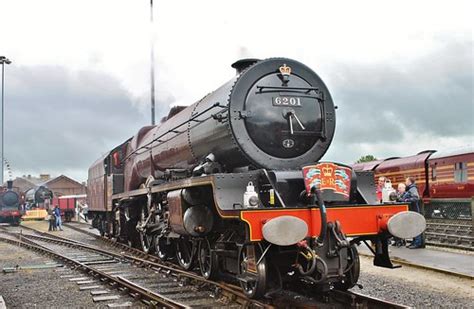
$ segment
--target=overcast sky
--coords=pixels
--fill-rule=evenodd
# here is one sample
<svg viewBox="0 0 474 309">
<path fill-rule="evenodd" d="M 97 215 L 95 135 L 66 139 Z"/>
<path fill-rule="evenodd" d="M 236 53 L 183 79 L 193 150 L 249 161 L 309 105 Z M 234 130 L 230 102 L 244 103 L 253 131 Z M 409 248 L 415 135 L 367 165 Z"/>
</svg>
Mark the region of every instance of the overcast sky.
<svg viewBox="0 0 474 309">
<path fill-rule="evenodd" d="M 442 149 L 472 144 L 474 137 L 472 1 L 289 1 L 174 1 L 155 0 L 155 25 L 149 26 L 149 0 L 30 0 L 0 0 L 0 53 L 14 62 L 6 68 L 5 98 L 6 120 L 5 156 L 10 162 L 14 175 L 49 173 L 53 175 L 65 174 L 85 182 L 89 165 L 112 147 L 136 133 L 138 129 L 150 122 L 149 99 L 150 35 L 155 35 L 157 119 L 164 115 L 171 105 L 190 105 L 235 75 L 229 64 L 242 57 L 263 58 L 281 56 L 299 60 L 315 70 L 327 84 L 338 107 L 336 133 L 332 146 L 324 159 L 352 163 L 362 155 L 372 154 L 379 158 L 408 155 L 427 149 Z"/>
</svg>

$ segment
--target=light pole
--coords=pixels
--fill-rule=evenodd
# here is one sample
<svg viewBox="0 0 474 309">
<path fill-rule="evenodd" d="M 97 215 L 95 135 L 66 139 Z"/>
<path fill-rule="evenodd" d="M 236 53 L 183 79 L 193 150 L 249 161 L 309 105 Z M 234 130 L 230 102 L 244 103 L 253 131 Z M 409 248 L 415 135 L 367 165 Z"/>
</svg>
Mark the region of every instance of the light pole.
<svg viewBox="0 0 474 309">
<path fill-rule="evenodd" d="M 150 17 L 151 39 L 151 68 L 150 72 L 151 86 L 150 93 L 151 91 L 151 124 L 155 126 L 155 85 L 154 64 L 154 44 L 155 42 L 153 26 L 154 26 L 153 13 L 153 0 L 150 0 Z"/>
<path fill-rule="evenodd" d="M 3 185 L 4 180 L 3 176 L 4 172 L 4 125 L 5 121 L 4 112 L 4 70 L 5 64 L 11 64 L 10 60 L 4 56 L 0 56 L 0 63 L 2 66 L 2 81 L 1 86 L 2 90 L 1 103 L 2 114 L 1 121 L 1 137 L 2 135 L 1 144 L 1 159 L 0 163 L 1 167 L 0 172 L 0 185 Z"/>
</svg>

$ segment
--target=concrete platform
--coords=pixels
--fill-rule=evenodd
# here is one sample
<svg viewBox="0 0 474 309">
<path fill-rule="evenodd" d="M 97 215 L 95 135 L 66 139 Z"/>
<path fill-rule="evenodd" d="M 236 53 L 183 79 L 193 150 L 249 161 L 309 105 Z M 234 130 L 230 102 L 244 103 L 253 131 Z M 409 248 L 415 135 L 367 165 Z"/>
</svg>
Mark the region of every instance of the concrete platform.
<svg viewBox="0 0 474 309">
<path fill-rule="evenodd" d="M 400 247 L 390 246 L 389 249 L 391 259 L 395 260 L 394 262 L 396 265 L 396 260 L 403 261 L 421 266 L 438 269 L 465 275 L 474 278 L 474 255 L 472 254 L 460 252 L 450 252 L 432 248 L 414 249 L 409 249 L 405 247 Z M 364 255 L 368 255 L 372 256 L 372 254 L 364 244 L 361 244 L 358 248 L 359 252 Z"/>
</svg>

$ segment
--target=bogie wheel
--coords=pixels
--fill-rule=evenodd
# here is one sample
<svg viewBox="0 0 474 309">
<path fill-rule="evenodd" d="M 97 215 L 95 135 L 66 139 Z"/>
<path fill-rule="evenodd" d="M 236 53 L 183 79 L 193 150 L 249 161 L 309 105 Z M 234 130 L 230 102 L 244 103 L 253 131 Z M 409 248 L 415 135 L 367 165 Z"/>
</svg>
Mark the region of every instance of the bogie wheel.
<svg viewBox="0 0 474 309">
<path fill-rule="evenodd" d="M 238 263 L 238 275 L 239 281 L 245 295 L 250 298 L 261 298 L 266 291 L 267 285 L 267 271 L 268 269 L 266 259 L 265 257 L 260 260 L 263 251 L 260 245 L 248 244 L 250 245 L 245 245 L 240 249 Z"/>
<path fill-rule="evenodd" d="M 175 253 L 174 247 L 172 243 L 168 243 L 168 240 L 164 237 L 159 237 L 159 235 L 156 235 L 154 241 L 155 249 L 155 253 L 159 258 L 160 260 L 165 261 L 172 258 Z"/>
<path fill-rule="evenodd" d="M 142 251 L 146 253 L 152 253 L 153 249 L 154 249 L 153 240 L 153 236 L 148 234 L 144 225 L 148 216 L 148 212 L 146 206 L 145 206 L 141 208 L 140 217 L 139 221 L 137 223 L 137 227 L 142 225 L 142 229 L 138 230 L 140 241 Z"/>
<path fill-rule="evenodd" d="M 198 254 L 198 258 L 199 266 L 201 274 L 205 279 L 209 279 L 214 278 L 218 270 L 218 263 L 216 254 L 212 250 L 211 244 L 206 237 L 199 242 Z"/>
<path fill-rule="evenodd" d="M 194 264 L 194 258 L 196 249 L 193 241 L 186 238 L 179 238 L 176 242 L 176 257 L 179 265 L 185 270 L 190 270 L 193 268 Z"/>
<path fill-rule="evenodd" d="M 335 283 L 334 286 L 336 289 L 345 291 L 355 286 L 358 281 L 360 273 L 360 261 L 358 252 L 356 247 L 353 244 L 348 250 L 348 261 L 349 269 L 345 271 L 345 277 L 344 281 Z"/>
</svg>

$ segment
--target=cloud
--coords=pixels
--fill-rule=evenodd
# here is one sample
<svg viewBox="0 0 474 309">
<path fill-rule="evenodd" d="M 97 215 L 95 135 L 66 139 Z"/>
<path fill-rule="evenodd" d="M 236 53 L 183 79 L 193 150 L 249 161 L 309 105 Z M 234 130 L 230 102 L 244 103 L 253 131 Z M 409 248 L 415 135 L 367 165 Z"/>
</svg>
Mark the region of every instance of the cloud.
<svg viewBox="0 0 474 309">
<path fill-rule="evenodd" d="M 27 66 L 15 67 L 7 68 L 6 76 L 5 155 L 9 160 L 16 175 L 21 171 L 28 174 L 41 173 L 61 174 L 66 170 L 79 180 L 85 180 L 88 167 L 103 153 L 132 135 L 147 121 L 133 103 L 134 99 L 123 87 L 117 79 L 104 73 L 93 71 L 72 71 L 60 66 Z"/>
<path fill-rule="evenodd" d="M 336 134 L 332 147 L 331 156 L 346 160 L 355 161 L 355 154 L 362 155 L 364 150 L 371 150 L 375 156 L 410 155 L 415 148 L 421 150 L 421 146 L 437 149 L 443 149 L 449 147 L 438 142 L 442 140 L 449 140 L 451 146 L 456 139 L 461 145 L 474 142 L 474 125 L 472 120 L 474 115 L 472 55 L 473 47 L 472 41 L 446 41 L 430 54 L 406 63 L 399 59 L 395 59 L 390 63 L 359 64 L 355 65 L 341 64 L 331 66 L 329 77 L 333 99 L 338 106 Z"/>
</svg>

